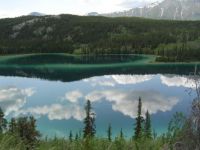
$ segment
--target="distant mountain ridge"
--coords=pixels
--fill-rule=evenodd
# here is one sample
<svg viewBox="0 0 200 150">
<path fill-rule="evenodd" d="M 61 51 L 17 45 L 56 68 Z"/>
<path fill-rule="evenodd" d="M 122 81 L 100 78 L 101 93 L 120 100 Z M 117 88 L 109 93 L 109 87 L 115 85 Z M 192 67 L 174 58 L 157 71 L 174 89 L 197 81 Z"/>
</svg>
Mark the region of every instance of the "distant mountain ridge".
<svg viewBox="0 0 200 150">
<path fill-rule="evenodd" d="M 91 12 L 86 15 L 88 16 L 99 16 L 99 13 L 95 12 Z"/>
<path fill-rule="evenodd" d="M 32 12 L 27 15 L 31 16 L 45 16 L 45 14 L 38 12 Z"/>
<path fill-rule="evenodd" d="M 161 2 L 156 2 L 152 3 L 149 5 L 139 8 L 134 8 L 126 11 L 120 12 L 116 12 L 104 14 L 100 14 L 103 16 L 112 17 L 120 17 L 124 16 L 131 17 L 133 16 L 138 17 L 142 17 L 156 19 L 160 19 L 179 20 L 200 20 L 200 0 L 164 0 Z"/>
</svg>

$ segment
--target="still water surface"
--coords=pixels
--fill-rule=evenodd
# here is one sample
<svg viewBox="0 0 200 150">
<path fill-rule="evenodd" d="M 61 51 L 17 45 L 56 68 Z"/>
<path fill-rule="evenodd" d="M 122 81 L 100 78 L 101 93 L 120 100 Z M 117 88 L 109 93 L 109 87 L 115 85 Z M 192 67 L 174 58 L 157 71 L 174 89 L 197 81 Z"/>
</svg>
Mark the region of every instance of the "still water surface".
<svg viewBox="0 0 200 150">
<path fill-rule="evenodd" d="M 86 99 L 90 99 L 97 117 L 96 119 L 97 133 L 100 136 L 105 136 L 108 124 L 111 123 L 113 128 L 114 135 L 119 133 L 121 127 L 127 136 L 131 136 L 133 132 L 134 119 L 137 113 L 137 103 L 138 97 L 141 97 L 143 101 L 143 114 L 147 109 L 152 115 L 153 128 L 159 133 L 164 132 L 167 128 L 167 124 L 172 116 L 177 111 L 188 112 L 193 95 L 189 95 L 186 90 L 194 86 L 188 80 L 186 76 L 154 74 L 156 75 L 109 75 L 94 77 L 72 82 L 48 81 L 38 79 L 15 77 L 0 77 L 0 105 L 4 108 L 6 116 L 10 116 L 22 114 L 30 114 L 35 115 L 38 119 L 38 128 L 43 134 L 51 136 L 55 135 L 60 136 L 66 136 L 69 130 L 77 132 L 82 129 L 83 126 L 82 121 L 84 117 L 84 106 Z"/>
<path fill-rule="evenodd" d="M 142 97 L 143 110 L 142 108 L 143 115 L 147 110 L 151 113 L 152 121 L 152 128 L 159 134 L 164 133 L 167 129 L 167 124 L 175 112 L 182 112 L 186 114 L 190 111 L 190 106 L 191 102 L 195 96 L 193 80 L 189 79 L 188 74 L 191 72 L 177 73 L 178 71 L 175 67 L 176 73 L 168 71 L 168 73 L 163 72 L 159 69 L 152 72 L 154 73 L 145 72 L 145 68 L 141 74 L 141 72 L 137 72 L 135 68 L 132 68 L 133 72 L 126 69 L 126 66 L 117 71 L 105 72 L 105 70 L 100 71 L 96 76 L 94 70 L 92 75 L 88 69 L 87 71 L 89 72 L 86 76 L 70 80 L 71 78 L 66 79 L 67 74 L 62 74 L 62 79 L 58 76 L 52 77 L 54 72 L 49 73 L 44 71 L 37 75 L 44 74 L 41 76 L 36 76 L 29 72 L 31 74 L 26 74 L 26 77 L 18 77 L 17 72 L 22 71 L 19 69 L 5 74 L 1 70 L 0 83 L 0 105 L 3 109 L 7 118 L 22 115 L 34 115 L 37 119 L 38 128 L 43 135 L 51 137 L 55 136 L 66 137 L 69 135 L 69 131 L 72 130 L 74 134 L 83 130 L 84 106 L 87 99 L 91 100 L 93 108 L 96 114 L 96 127 L 98 136 L 105 137 L 108 125 L 112 124 L 113 136 L 119 135 L 121 127 L 126 137 L 131 137 L 133 133 L 135 118 L 137 114 L 137 108 L 138 98 Z M 126 70 L 123 74 L 122 70 Z"/>
</svg>

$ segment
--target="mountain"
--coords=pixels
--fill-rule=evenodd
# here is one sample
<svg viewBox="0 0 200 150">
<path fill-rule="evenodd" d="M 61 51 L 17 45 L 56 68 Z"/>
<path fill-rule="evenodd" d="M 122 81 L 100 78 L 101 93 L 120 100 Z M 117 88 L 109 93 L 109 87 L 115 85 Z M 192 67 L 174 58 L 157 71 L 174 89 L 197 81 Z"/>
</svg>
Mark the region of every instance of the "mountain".
<svg viewBox="0 0 200 150">
<path fill-rule="evenodd" d="M 31 16 L 45 16 L 45 14 L 38 12 L 31 12 L 31 13 L 27 15 Z"/>
<path fill-rule="evenodd" d="M 96 12 L 91 12 L 86 15 L 88 16 L 98 16 L 100 15 Z"/>
<path fill-rule="evenodd" d="M 200 20 L 200 0 L 164 0 L 161 2 L 156 2 L 152 3 L 149 5 L 139 8 L 134 8 L 126 11 L 120 12 L 115 12 L 107 14 L 102 14 L 103 16 L 114 17 L 126 16 L 130 17 L 133 16 L 138 17 L 142 17 L 155 19 L 159 19 L 178 20 Z"/>
</svg>

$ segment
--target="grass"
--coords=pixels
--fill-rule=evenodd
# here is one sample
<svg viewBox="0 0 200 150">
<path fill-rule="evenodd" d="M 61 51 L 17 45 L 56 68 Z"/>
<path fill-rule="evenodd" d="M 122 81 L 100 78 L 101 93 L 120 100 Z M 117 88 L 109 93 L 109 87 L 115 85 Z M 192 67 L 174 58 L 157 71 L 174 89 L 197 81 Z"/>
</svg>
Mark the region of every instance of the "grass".
<svg viewBox="0 0 200 150">
<path fill-rule="evenodd" d="M 43 150 L 131 150 L 160 150 L 164 145 L 160 137 L 155 140 L 147 140 L 141 139 L 140 141 L 128 140 L 126 140 L 118 137 L 112 141 L 108 141 L 107 139 L 102 138 L 82 139 L 75 140 L 71 141 L 67 139 L 61 138 L 50 139 L 46 140 L 44 139 L 39 141 L 39 143 L 32 149 Z M 5 134 L 1 134 L 3 135 L 0 135 L 0 150 L 26 150 L 26 148 L 22 141 L 18 138 L 12 135 Z"/>
</svg>

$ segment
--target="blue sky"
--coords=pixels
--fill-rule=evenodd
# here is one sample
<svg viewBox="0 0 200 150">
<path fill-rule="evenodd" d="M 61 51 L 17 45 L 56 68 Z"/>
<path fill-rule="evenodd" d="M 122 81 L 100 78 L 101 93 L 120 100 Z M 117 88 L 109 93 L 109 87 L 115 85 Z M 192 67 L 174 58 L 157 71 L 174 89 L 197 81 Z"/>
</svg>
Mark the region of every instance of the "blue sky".
<svg viewBox="0 0 200 150">
<path fill-rule="evenodd" d="M 36 12 L 34 11 L 41 12 L 47 14 L 56 14 L 67 13 L 71 14 L 84 15 L 88 13 L 89 12 L 93 12 L 93 11 L 101 13 L 106 13 L 116 11 L 120 11 L 135 7 L 142 6 L 146 4 L 146 3 L 150 3 L 156 1 L 162 1 L 160 0 L 0 0 L 0 18 L 8 17 L 12 17 L 29 14 L 31 12 Z"/>
</svg>

